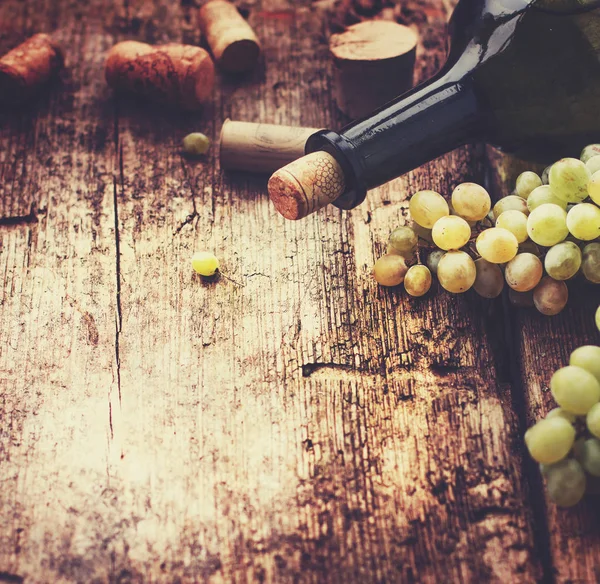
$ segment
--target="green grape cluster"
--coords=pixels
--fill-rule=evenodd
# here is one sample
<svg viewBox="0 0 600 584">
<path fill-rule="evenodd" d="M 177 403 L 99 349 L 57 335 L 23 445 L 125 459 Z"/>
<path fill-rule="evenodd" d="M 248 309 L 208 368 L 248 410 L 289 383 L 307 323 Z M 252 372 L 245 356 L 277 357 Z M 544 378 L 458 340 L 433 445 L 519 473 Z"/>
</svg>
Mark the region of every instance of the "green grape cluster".
<svg viewBox="0 0 600 584">
<path fill-rule="evenodd" d="M 552 410 L 545 417 L 527 430 L 524 437 L 526 446 L 532 458 L 540 464 L 540 469 L 545 479 L 549 498 L 558 506 L 569 507 L 576 505 L 587 492 L 597 492 L 600 474 L 600 346 L 589 345 L 580 347 L 571 353 L 568 365 L 556 371 L 551 377 L 550 384 L 552 394 L 559 407 Z"/>
<path fill-rule="evenodd" d="M 462 183 L 452 191 L 449 203 L 441 194 L 431 190 L 423 190 L 414 194 L 409 201 L 409 210 L 413 223 L 394 230 L 389 238 L 386 256 L 376 262 L 373 272 L 376 281 L 383 285 L 394 286 L 404 283 L 406 291 L 412 296 L 421 296 L 428 293 L 435 275 L 442 288 L 452 293 L 463 293 L 472 288 L 480 296 L 491 299 L 499 296 L 507 284 L 510 302 L 519 307 L 533 306 L 541 313 L 550 316 L 557 314 L 566 306 L 569 295 L 567 281 L 580 276 L 595 284 L 600 284 L 600 144 L 593 144 L 584 148 L 580 159 L 565 158 L 546 168 L 541 176 L 531 171 L 524 172 L 517 179 L 513 193 L 498 200 L 492 208 L 492 200 L 485 188 L 475 183 Z"/>
</svg>

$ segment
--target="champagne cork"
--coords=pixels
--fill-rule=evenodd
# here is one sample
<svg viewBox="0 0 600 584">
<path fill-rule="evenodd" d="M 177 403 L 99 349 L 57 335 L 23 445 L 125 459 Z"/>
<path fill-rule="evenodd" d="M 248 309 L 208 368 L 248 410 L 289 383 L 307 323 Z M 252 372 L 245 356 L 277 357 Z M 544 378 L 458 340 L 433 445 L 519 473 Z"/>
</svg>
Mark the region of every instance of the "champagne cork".
<svg viewBox="0 0 600 584">
<path fill-rule="evenodd" d="M 345 192 L 345 181 L 343 171 L 334 157 L 324 151 L 318 151 L 309 154 L 291 163 L 274 173 L 267 184 L 270 197 L 279 213 L 289 220 L 298 220 L 333 202 Z"/>
<path fill-rule="evenodd" d="M 211 0 L 199 10 L 199 21 L 202 33 L 206 38 L 215 60 L 224 70 L 232 72 L 241 72 L 251 70 L 256 65 L 260 52 L 259 42 L 252 28 L 240 14 L 235 6 L 226 0 Z"/>
<path fill-rule="evenodd" d="M 336 102 L 340 110 L 353 119 L 365 117 L 377 108 L 394 99 L 412 87 L 418 37 L 411 29 L 395 22 L 379 20 L 366 21 L 350 26 L 344 32 L 332 35 L 330 39 L 330 51 L 334 65 L 334 76 L 333 91 Z"/>
<path fill-rule="evenodd" d="M 64 61 L 61 49 L 48 35 L 40 33 L 33 36 L 0 58 L 0 103 L 15 104 L 31 98 L 62 68 Z"/>
<path fill-rule="evenodd" d="M 208 53 L 200 47 L 180 44 L 169 44 L 161 46 L 154 46 L 134 41 L 124 41 L 113 46 L 108 55 L 105 66 L 105 74 L 108 84 L 115 90 L 134 93 L 156 102 L 165 103 L 188 110 L 196 110 L 211 99 L 215 75 L 213 63 Z"/>
<path fill-rule="evenodd" d="M 260 173 L 271 173 L 280 168 L 303 156 L 305 151 L 305 143 L 309 136 L 316 133 L 319 129 L 233 121 L 227 119 L 223 124 L 220 141 L 220 161 L 222 169 L 231 170 L 239 170 Z"/>
</svg>

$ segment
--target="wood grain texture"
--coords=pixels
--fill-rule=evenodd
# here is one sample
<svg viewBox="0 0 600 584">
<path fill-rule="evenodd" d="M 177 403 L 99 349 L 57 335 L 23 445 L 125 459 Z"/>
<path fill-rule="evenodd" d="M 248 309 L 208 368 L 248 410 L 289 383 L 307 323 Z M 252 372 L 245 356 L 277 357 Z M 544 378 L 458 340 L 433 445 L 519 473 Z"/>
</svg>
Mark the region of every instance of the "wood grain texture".
<svg viewBox="0 0 600 584">
<path fill-rule="evenodd" d="M 437 294 L 411 301 L 398 291 L 377 289 L 368 273 L 391 228 L 406 218 L 408 194 L 424 185 L 447 192 L 462 179 L 482 180 L 483 152 L 466 147 L 374 192 L 363 206 L 347 214 L 332 207 L 296 224 L 279 217 L 268 200 L 265 179 L 219 172 L 216 147 L 205 161 L 190 164 L 179 156 L 180 138 L 195 129 L 217 139 L 224 118 L 319 127 L 343 124 L 331 100 L 325 22 L 309 3 L 273 0 L 251 3 L 250 22 L 264 45 L 263 63 L 255 73 L 240 78 L 221 75 L 213 102 L 200 114 L 183 114 L 112 96 L 102 77 L 103 56 L 113 43 L 129 38 L 149 42 L 199 42 L 193 7 L 164 0 L 35 2 L 36 6 L 9 0 L 0 4 L 1 48 L 7 49 L 33 30 L 53 31 L 71 50 L 62 84 L 26 113 L 3 115 L 0 133 L 2 165 L 0 269 L 4 276 L 0 318 L 0 582 L 536 582 L 549 570 L 529 490 L 522 451 L 523 405 L 511 381 L 511 358 L 504 345 L 506 314 L 501 303 Z M 420 12 L 419 76 L 423 79 L 441 65 L 445 7 L 433 1 Z M 189 268 L 193 251 L 213 249 L 222 260 L 223 277 L 205 282 Z M 554 566 L 566 565 L 566 551 L 554 544 Z M 591 575 L 587 558 L 578 574 Z M 530 401 L 541 394 L 532 384 Z M 37 221 L 21 220 L 32 211 Z"/>
</svg>

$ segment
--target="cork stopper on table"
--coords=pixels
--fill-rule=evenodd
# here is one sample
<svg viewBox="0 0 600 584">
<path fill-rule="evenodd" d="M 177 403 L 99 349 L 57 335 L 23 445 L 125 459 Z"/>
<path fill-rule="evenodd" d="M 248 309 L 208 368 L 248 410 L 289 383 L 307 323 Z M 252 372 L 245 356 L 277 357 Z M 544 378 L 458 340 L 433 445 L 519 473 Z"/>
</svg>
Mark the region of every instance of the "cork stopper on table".
<svg viewBox="0 0 600 584">
<path fill-rule="evenodd" d="M 334 66 L 333 93 L 339 109 L 352 118 L 361 118 L 410 89 L 412 85 L 418 37 L 412 29 L 394 22 L 379 20 L 365 21 L 348 27 L 344 32 L 332 35 L 329 44 Z"/>
<path fill-rule="evenodd" d="M 228 72 L 241 72 L 250 70 L 256 65 L 260 52 L 260 45 L 257 37 L 253 30 L 233 4 L 225 0 L 210 0 L 199 10 L 199 22 L 202 34 L 206 37 L 207 42 L 214 57 L 219 66 Z"/>
<path fill-rule="evenodd" d="M 324 151 L 318 151 L 309 154 L 289 164 L 274 173 L 267 184 L 270 197 L 279 213 L 289 220 L 298 220 L 333 202 L 344 193 L 346 187 L 343 171 L 334 157 Z"/>
<path fill-rule="evenodd" d="M 56 42 L 47 34 L 40 33 L 31 37 L 20 45 L 10 51 L 0 58 L 0 103 L 16 104 L 33 96 L 63 67 L 63 52 Z"/>
</svg>

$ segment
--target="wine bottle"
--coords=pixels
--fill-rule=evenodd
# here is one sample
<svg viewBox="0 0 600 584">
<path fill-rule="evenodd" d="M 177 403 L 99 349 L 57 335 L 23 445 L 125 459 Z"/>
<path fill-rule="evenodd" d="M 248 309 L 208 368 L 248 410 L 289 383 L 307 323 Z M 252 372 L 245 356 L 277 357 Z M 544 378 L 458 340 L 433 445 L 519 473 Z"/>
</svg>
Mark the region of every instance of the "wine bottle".
<svg viewBox="0 0 600 584">
<path fill-rule="evenodd" d="M 298 219 L 329 203 L 344 209 L 354 208 L 364 200 L 366 192 L 464 144 L 476 142 L 487 142 L 515 155 L 540 162 L 578 154 L 586 144 L 600 140 L 600 0 L 459 0 L 449 24 L 449 50 L 446 63 L 435 77 L 382 107 L 366 118 L 353 122 L 338 132 L 322 130 L 309 137 L 305 150 L 307 155 L 275 173 L 269 182 L 269 193 L 277 209 L 288 219 Z"/>
</svg>

